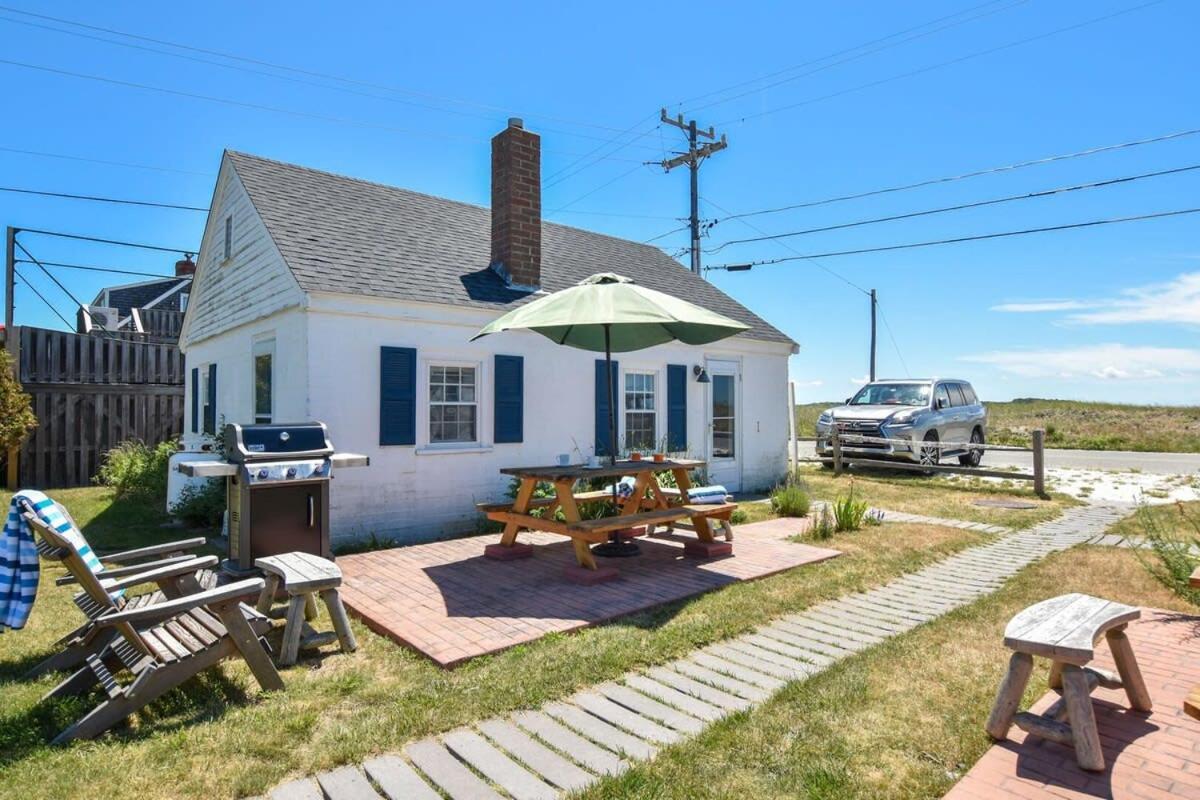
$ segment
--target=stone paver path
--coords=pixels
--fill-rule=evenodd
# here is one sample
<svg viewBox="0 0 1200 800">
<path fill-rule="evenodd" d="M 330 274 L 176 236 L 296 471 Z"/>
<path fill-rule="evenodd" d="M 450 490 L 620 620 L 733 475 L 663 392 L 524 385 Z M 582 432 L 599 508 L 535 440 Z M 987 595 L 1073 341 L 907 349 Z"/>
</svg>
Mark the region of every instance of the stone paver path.
<svg viewBox="0 0 1200 800">
<path fill-rule="evenodd" d="M 630 762 L 652 758 L 661 748 L 691 736 L 722 716 L 759 705 L 788 682 L 812 676 L 846 657 L 970 603 L 998 588 L 1006 579 L 1044 556 L 1089 541 L 1129 510 L 1098 505 L 1070 509 L 1059 518 L 964 551 L 880 587 L 838 598 L 778 619 L 750 633 L 712 644 L 676 662 L 632 673 L 536 710 L 519 712 L 506 719 L 494 719 L 409 744 L 402 752 L 373 759 L 360 767 L 346 767 L 277 787 L 269 796 L 277 800 L 319 799 L 350 800 L 436 796 L 431 786 L 454 800 L 503 797 L 518 799 L 552 797 L 628 768 Z"/>
</svg>

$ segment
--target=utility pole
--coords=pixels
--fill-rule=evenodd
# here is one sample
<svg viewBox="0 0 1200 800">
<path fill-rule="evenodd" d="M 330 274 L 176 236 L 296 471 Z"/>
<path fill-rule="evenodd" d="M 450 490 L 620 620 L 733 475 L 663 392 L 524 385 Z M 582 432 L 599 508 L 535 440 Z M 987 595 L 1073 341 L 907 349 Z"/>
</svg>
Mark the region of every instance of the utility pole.
<svg viewBox="0 0 1200 800">
<path fill-rule="evenodd" d="M 17 229 L 8 225 L 6 232 L 6 272 L 5 295 L 5 337 L 11 337 L 15 334 L 13 330 L 14 318 L 15 260 L 15 237 Z"/>
<path fill-rule="evenodd" d="M 876 328 L 877 298 L 875 289 L 870 289 L 870 363 L 869 374 L 871 383 L 876 380 Z"/>
<path fill-rule="evenodd" d="M 689 150 L 672 159 L 661 161 L 662 168 L 668 172 L 677 166 L 688 165 L 690 173 L 690 212 L 691 270 L 697 275 L 701 274 L 700 233 L 698 199 L 698 169 L 703 160 L 728 146 L 725 133 L 718 140 L 714 129 L 711 125 L 707 131 L 699 129 L 694 118 L 685 124 L 682 113 L 675 118 L 669 118 L 664 107 L 661 111 L 661 121 L 685 131 L 688 137 Z M 698 145 L 698 140 L 701 136 L 711 141 L 703 145 Z"/>
</svg>

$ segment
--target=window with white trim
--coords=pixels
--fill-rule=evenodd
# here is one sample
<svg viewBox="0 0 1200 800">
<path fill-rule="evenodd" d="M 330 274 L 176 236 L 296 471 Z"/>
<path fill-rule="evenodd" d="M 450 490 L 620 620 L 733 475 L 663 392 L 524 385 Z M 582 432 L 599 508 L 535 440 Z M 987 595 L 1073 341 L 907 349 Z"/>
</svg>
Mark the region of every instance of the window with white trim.
<svg viewBox="0 0 1200 800">
<path fill-rule="evenodd" d="M 275 339 L 268 339 L 255 342 L 253 348 L 252 362 L 253 366 L 253 400 L 254 422 L 258 424 L 269 424 L 273 422 L 274 411 L 273 402 L 273 366 L 275 350 Z"/>
<path fill-rule="evenodd" d="M 625 428 L 625 447 L 629 450 L 651 450 L 655 448 L 657 440 L 656 374 L 652 372 L 626 372 L 624 388 Z"/>
<path fill-rule="evenodd" d="M 478 369 L 474 366 L 443 364 L 430 364 L 429 369 L 428 393 L 429 415 L 429 441 L 431 445 L 475 443 L 479 442 Z"/>
</svg>

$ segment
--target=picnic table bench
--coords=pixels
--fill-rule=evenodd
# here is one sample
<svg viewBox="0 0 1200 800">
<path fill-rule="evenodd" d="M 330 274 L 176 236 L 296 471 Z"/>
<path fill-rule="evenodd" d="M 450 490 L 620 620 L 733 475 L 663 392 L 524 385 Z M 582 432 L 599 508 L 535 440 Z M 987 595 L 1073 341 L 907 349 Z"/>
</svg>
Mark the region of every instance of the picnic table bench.
<svg viewBox="0 0 1200 800">
<path fill-rule="evenodd" d="M 1190 716 L 1196 719 L 1200 720 L 1200 683 L 1191 689 L 1184 702 L 1184 711 Z M 1191 575 L 1189 579 L 1189 583 L 1192 588 L 1200 589 L 1200 566 Z"/>
<path fill-rule="evenodd" d="M 1015 651 L 985 729 L 994 739 L 1003 740 L 1012 724 L 1031 734 L 1074 747 L 1080 768 L 1102 772 L 1104 759 L 1090 694 L 1098 686 L 1112 689 L 1123 688 L 1134 711 L 1151 711 L 1151 699 L 1125 631 L 1128 623 L 1141 617 L 1138 608 L 1074 592 L 1043 601 L 1017 614 L 1006 627 L 1003 644 Z M 1052 659 L 1049 686 L 1063 695 L 1043 715 L 1016 711 L 1031 675 L 1034 655 Z M 1090 666 L 1096 643 L 1103 635 L 1108 641 L 1119 675 Z"/>
<path fill-rule="evenodd" d="M 606 541 L 612 532 L 644 525 L 650 533 L 659 525 L 672 526 L 681 520 L 689 520 L 698 538 L 685 544 L 686 554 L 702 557 L 731 554 L 733 546 L 728 542 L 716 542 L 708 520 L 718 520 L 727 525 L 736 503 L 698 504 L 688 502 L 689 471 L 704 466 L 702 461 L 676 459 L 660 461 L 622 461 L 598 468 L 563 466 L 501 469 L 501 473 L 512 475 L 521 481 L 516 496 L 512 503 L 485 503 L 477 506 L 488 518 L 505 525 L 499 544 L 487 546 L 486 555 L 503 560 L 532 555 L 532 547 L 516 541 L 521 530 L 541 530 L 565 536 L 572 540 L 579 568 L 594 571 L 600 570 L 588 545 Z M 584 520 L 580 512 L 580 504 L 614 501 L 612 491 L 574 492 L 574 484 L 581 479 L 608 478 L 614 481 L 627 476 L 634 476 L 633 492 L 627 497 L 617 497 L 618 515 Z M 677 486 L 677 496 L 669 496 L 659 485 L 655 475 L 660 472 L 672 472 Z M 534 498 L 533 494 L 540 482 L 550 483 L 556 492 L 553 497 Z M 564 521 L 555 520 L 553 511 L 562 510 Z M 542 516 L 533 516 L 530 511 L 542 509 Z"/>
</svg>

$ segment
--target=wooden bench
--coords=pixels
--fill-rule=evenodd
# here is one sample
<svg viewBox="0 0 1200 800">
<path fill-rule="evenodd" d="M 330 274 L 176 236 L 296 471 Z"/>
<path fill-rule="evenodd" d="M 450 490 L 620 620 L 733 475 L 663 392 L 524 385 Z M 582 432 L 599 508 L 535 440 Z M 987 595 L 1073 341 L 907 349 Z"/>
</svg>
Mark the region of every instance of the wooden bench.
<svg viewBox="0 0 1200 800">
<path fill-rule="evenodd" d="M 338 640 L 343 652 L 353 652 L 357 645 L 338 591 L 342 581 L 341 571 L 333 562 L 308 553 L 293 552 L 255 559 L 255 566 L 266 574 L 266 580 L 258 601 L 257 610 L 264 614 L 270 611 L 278 591 L 281 587 L 289 597 L 281 652 L 278 664 L 288 666 L 296 663 L 300 649 L 311 649 Z M 305 631 L 307 620 L 316 619 L 317 613 L 314 594 L 320 595 L 330 616 L 335 631 L 322 633 Z"/>
<path fill-rule="evenodd" d="M 1052 598 L 1025 609 L 1011 620 L 1005 631 L 1004 644 L 1014 651 L 1006 676 L 1003 680 L 985 729 L 994 739 L 1003 741 L 1013 723 L 1028 733 L 1074 747 L 1078 763 L 1084 770 L 1103 771 L 1105 764 L 1090 695 L 1097 685 L 1112 689 L 1123 687 L 1133 710 L 1150 712 L 1152 703 L 1125 631 L 1128 623 L 1141 617 L 1137 608 L 1078 593 Z M 1050 687 L 1063 695 L 1043 715 L 1016 711 L 1031 675 L 1034 655 L 1051 659 Z M 1094 647 L 1102 635 L 1107 639 L 1120 676 L 1089 666 L 1094 656 Z"/>
<path fill-rule="evenodd" d="M 1200 720 L 1200 683 L 1191 689 L 1188 695 L 1185 699 L 1183 706 L 1185 713 L 1194 718 Z M 1189 579 L 1189 585 L 1193 588 L 1200 589 L 1200 566 L 1191 575 Z"/>
</svg>

